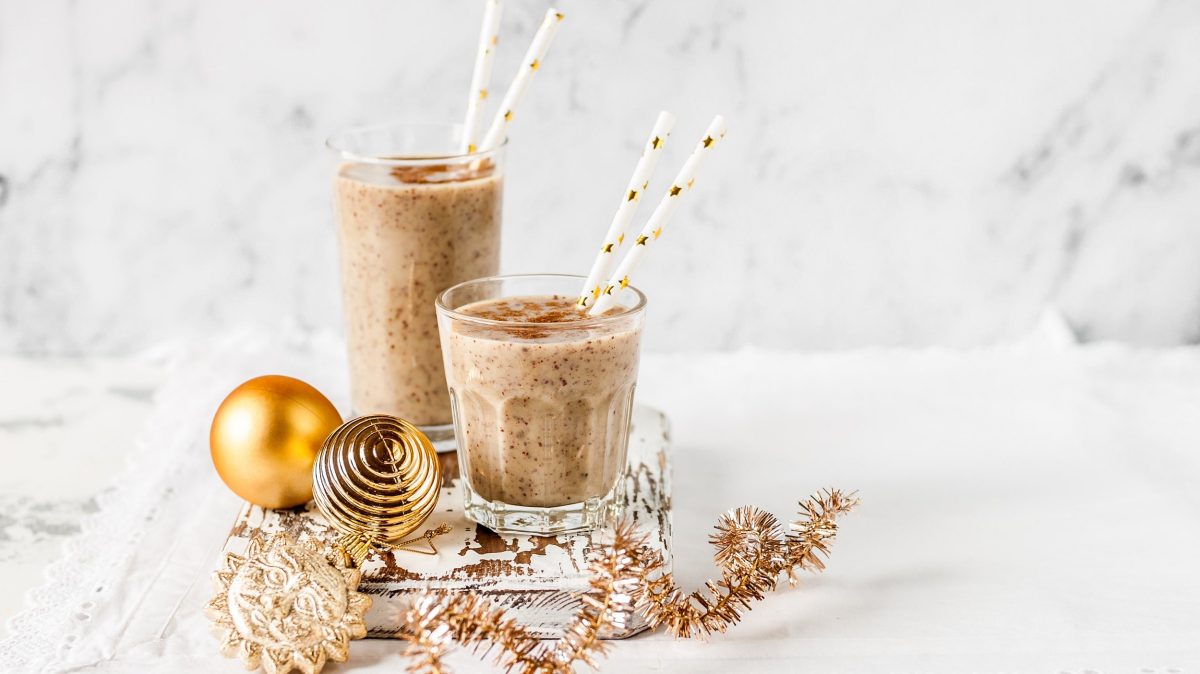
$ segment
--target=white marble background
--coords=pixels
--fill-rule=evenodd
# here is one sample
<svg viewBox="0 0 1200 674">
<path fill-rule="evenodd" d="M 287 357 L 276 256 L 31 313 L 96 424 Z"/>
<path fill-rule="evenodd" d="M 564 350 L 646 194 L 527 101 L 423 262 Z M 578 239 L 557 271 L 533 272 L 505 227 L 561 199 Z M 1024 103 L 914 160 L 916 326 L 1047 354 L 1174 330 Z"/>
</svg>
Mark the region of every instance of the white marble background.
<svg viewBox="0 0 1200 674">
<path fill-rule="evenodd" d="M 585 271 L 656 111 L 667 107 L 681 117 L 660 176 L 672 172 L 713 113 L 722 111 L 732 122 L 728 141 L 639 280 L 653 300 L 652 348 L 825 347 L 988 343 L 1024 334 L 1048 306 L 1059 307 L 1080 337 L 1157 344 L 1200 340 L 1200 2 L 1074 0 L 817 2 L 684 0 L 593 2 L 562 0 L 567 19 L 514 127 L 504 253 L 505 271 Z M 219 333 L 244 324 L 338 330 L 340 313 L 323 140 L 336 127 L 382 117 L 454 118 L 461 114 L 480 9 L 479 0 L 316 2 L 0 0 L 0 351 L 121 352 L 175 336 Z M 506 81 L 546 5 L 543 1 L 508 0 L 497 80 Z"/>
</svg>

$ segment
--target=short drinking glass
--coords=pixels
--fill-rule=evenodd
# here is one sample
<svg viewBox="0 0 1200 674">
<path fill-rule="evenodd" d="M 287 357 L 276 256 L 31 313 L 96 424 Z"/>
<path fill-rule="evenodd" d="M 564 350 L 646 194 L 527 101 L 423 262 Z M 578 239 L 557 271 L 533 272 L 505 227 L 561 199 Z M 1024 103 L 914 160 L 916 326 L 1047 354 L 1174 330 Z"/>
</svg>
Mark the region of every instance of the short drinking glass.
<svg viewBox="0 0 1200 674">
<path fill-rule="evenodd" d="M 457 285 L 439 295 L 437 309 L 466 508 L 468 517 L 498 532 L 550 534 L 593 529 L 624 504 L 627 442 L 638 367 L 646 297 L 633 287 L 619 294 L 615 308 L 600 317 L 586 317 L 573 306 L 586 279 L 565 275 L 513 275 L 478 279 Z"/>
</svg>

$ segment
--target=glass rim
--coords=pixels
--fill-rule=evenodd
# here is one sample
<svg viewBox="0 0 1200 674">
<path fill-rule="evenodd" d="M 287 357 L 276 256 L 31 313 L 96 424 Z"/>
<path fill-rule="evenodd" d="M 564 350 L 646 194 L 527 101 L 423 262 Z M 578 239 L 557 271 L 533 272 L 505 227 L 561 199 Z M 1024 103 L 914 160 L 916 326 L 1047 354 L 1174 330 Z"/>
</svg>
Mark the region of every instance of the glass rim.
<svg viewBox="0 0 1200 674">
<path fill-rule="evenodd" d="M 635 305 L 620 313 L 586 318 L 581 320 L 557 323 L 500 320 L 470 315 L 448 307 L 445 300 L 449 294 L 464 287 L 492 282 L 520 279 L 567 279 L 576 280 L 581 287 L 587 281 L 587 277 L 573 274 L 551 273 L 529 273 L 525 274 L 504 274 L 473 279 L 456 284 L 439 293 L 435 301 L 436 310 L 446 314 L 452 319 L 481 326 L 509 328 L 527 328 L 536 327 L 544 330 L 573 329 L 609 324 L 644 312 L 648 300 L 646 295 L 635 286 L 629 285 L 625 290 L 634 292 L 638 300 Z"/>
<path fill-rule="evenodd" d="M 488 150 L 430 155 L 409 156 L 377 155 L 359 152 L 349 148 L 346 138 L 352 134 L 391 128 L 401 128 L 435 130 L 457 130 L 460 135 L 463 124 L 459 122 L 439 122 L 394 120 L 356 125 L 342 128 L 327 137 L 325 141 L 326 148 L 337 154 L 342 159 L 349 162 L 390 166 L 424 166 L 456 161 L 462 161 L 494 158 L 506 148 L 509 142 L 507 137 L 496 147 Z"/>
</svg>

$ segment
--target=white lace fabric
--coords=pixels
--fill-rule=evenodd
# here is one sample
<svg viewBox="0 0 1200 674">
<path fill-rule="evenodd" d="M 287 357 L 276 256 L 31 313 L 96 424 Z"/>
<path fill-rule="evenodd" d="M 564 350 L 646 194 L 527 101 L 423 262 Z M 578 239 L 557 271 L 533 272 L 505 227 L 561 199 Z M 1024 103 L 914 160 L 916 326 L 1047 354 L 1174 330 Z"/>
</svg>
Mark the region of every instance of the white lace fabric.
<svg viewBox="0 0 1200 674">
<path fill-rule="evenodd" d="M 307 379 L 335 398 L 344 387 L 339 379 L 341 348 L 329 339 L 270 339 L 260 335 L 240 334 L 212 344 L 171 348 L 170 375 L 155 396 L 154 410 L 117 480 L 98 495 L 98 509 L 83 520 L 79 534 L 65 542 L 62 557 L 47 567 L 43 584 L 27 593 L 28 608 L 8 621 L 9 635 L 0 642 L 0 667 L 20 672 L 55 672 L 98 665 L 114 658 L 119 651 L 153 650 L 155 639 L 171 634 L 178 610 L 193 594 L 202 595 L 210 590 L 206 581 L 239 503 L 213 475 L 207 445 L 208 427 L 217 405 L 234 386 L 252 376 L 280 371 Z"/>
</svg>

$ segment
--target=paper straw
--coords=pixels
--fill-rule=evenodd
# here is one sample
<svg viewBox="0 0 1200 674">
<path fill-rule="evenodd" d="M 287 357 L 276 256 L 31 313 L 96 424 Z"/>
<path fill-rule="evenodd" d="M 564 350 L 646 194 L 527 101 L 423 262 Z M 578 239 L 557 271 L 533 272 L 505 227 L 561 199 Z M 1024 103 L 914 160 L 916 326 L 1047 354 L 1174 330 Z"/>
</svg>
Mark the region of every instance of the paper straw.
<svg viewBox="0 0 1200 674">
<path fill-rule="evenodd" d="M 662 154 L 663 148 L 676 119 L 669 111 L 660 112 L 621 200 L 577 302 L 578 308 L 582 310 L 598 297 L 602 289 L 601 282 L 607 279 L 618 249 L 625 239 L 627 226 L 635 214 L 657 163 Z"/>
<path fill-rule="evenodd" d="M 718 114 L 710 124 L 705 134 L 679 172 L 665 196 L 661 200 L 632 246 L 610 277 L 601 294 L 590 310 L 590 315 L 599 315 L 613 306 L 615 299 L 630 283 L 630 276 L 651 244 L 661 236 L 663 229 L 677 208 L 683 194 L 691 191 L 699 168 L 717 142 L 724 137 L 726 130 L 725 118 Z"/>
<path fill-rule="evenodd" d="M 490 127 L 479 145 L 480 150 L 489 150 L 498 146 L 507 137 L 507 128 L 512 119 L 514 111 L 526 92 L 534 72 L 538 70 L 564 15 L 551 7 L 547 12 L 525 55 L 519 68 L 503 99 Z"/>
<path fill-rule="evenodd" d="M 487 96 L 493 68 L 495 49 L 498 43 L 499 31 L 502 7 L 500 0 L 486 0 L 476 56 L 469 93 L 462 143 L 462 153 L 471 153 L 477 149 L 483 110 Z"/>
</svg>

